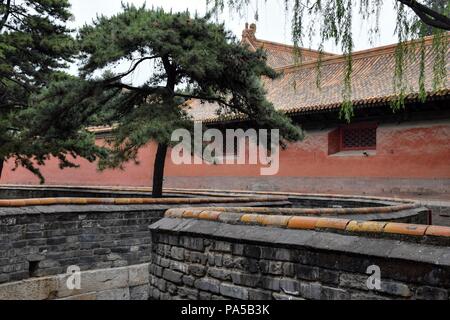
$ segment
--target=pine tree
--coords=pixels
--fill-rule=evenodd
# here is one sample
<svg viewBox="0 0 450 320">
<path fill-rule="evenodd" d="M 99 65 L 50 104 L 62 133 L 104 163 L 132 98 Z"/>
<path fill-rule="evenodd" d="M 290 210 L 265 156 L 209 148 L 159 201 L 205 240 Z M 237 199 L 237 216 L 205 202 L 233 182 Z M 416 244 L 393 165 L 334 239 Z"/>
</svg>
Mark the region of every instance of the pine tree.
<svg viewBox="0 0 450 320">
<path fill-rule="evenodd" d="M 151 140 L 156 141 L 158 145 L 153 174 L 153 193 L 155 197 L 161 197 L 164 171 L 164 163 L 172 132 L 180 128 L 192 129 L 193 121 L 187 115 L 183 107 L 188 100 L 193 99 L 217 103 L 224 111 L 239 113 L 251 120 L 256 127 L 279 128 L 281 136 L 290 141 L 301 139 L 302 134 L 301 129 L 293 124 L 287 116 L 275 111 L 272 104 L 266 100 L 261 77 L 275 78 L 277 74 L 266 64 L 266 55 L 261 49 L 253 53 L 241 45 L 237 39 L 220 24 L 211 23 L 209 17 L 191 16 L 189 12 L 177 13 L 169 13 L 162 10 L 124 5 L 123 12 L 109 18 L 100 15 L 92 25 L 83 27 L 79 33 L 79 43 L 83 58 L 82 76 L 94 86 L 102 86 L 105 92 L 111 92 L 115 97 L 108 100 L 101 113 L 110 115 L 108 121 L 116 124 L 113 134 L 112 147 L 109 158 L 100 162 L 101 167 L 119 167 L 127 160 L 136 159 L 137 151 Z M 154 68 L 143 85 L 137 86 L 125 82 L 125 78 L 146 62 L 153 62 Z M 100 80 L 92 80 L 93 75 L 122 61 L 128 61 L 131 65 L 129 71 L 121 74 L 108 73 Z M 98 95 L 103 90 L 96 90 Z"/>
<path fill-rule="evenodd" d="M 69 0 L 34 0 L 22 1 L 0 0 L 0 177 L 4 161 L 8 159 L 15 162 L 16 166 L 23 166 L 44 180 L 37 166 L 42 164 L 51 156 L 58 157 L 61 167 L 75 166 L 68 156 L 82 155 L 93 162 L 97 153 L 101 154 L 101 150 L 93 145 L 93 136 L 87 132 L 70 125 L 70 117 L 63 118 L 64 113 L 58 114 L 51 111 L 51 104 L 58 100 L 57 88 L 49 84 L 54 81 L 69 81 L 70 77 L 59 71 L 67 66 L 76 52 L 76 43 L 65 24 L 71 17 Z"/>
</svg>

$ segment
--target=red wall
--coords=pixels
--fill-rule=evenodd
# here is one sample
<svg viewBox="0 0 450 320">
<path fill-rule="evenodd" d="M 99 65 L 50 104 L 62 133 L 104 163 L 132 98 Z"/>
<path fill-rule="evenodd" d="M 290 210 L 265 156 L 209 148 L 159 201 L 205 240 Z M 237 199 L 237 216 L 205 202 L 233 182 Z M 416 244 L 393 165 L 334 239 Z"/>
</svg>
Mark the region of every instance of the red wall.
<svg viewBox="0 0 450 320">
<path fill-rule="evenodd" d="M 281 150 L 279 177 L 330 177 L 334 178 L 345 177 L 384 178 L 439 179 L 450 179 L 450 121 L 438 123 L 417 123 L 413 125 L 383 125 L 378 128 L 377 135 L 377 147 L 376 154 L 366 157 L 361 154 L 346 156 L 338 154 L 328 156 L 328 135 L 333 129 L 320 131 L 308 132 L 306 140 L 290 145 L 286 150 Z M 98 172 L 95 165 L 83 160 L 77 161 L 82 167 L 75 169 L 59 169 L 56 161 L 50 161 L 42 170 L 48 184 L 79 185 L 109 185 L 150 186 L 155 152 L 154 144 L 149 144 L 146 148 L 142 149 L 139 155 L 139 164 L 129 163 L 125 165 L 125 170 L 107 170 L 103 172 Z M 166 177 L 172 182 L 178 177 L 259 177 L 259 167 L 255 165 L 188 165 L 177 166 L 171 163 L 169 151 L 166 163 Z M 38 183 L 38 179 L 23 168 L 11 172 L 12 164 L 7 162 L 0 183 L 31 184 Z"/>
</svg>

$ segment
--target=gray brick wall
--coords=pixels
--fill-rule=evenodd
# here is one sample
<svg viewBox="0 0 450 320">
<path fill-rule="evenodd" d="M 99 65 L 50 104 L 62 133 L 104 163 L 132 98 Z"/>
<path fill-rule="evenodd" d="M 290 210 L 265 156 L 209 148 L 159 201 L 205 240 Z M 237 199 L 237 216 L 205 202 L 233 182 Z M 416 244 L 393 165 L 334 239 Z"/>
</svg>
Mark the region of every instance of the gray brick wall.
<svg viewBox="0 0 450 320">
<path fill-rule="evenodd" d="M 291 231 L 264 227 L 233 226 L 209 222 L 192 221 L 188 222 L 178 219 L 164 219 L 152 226 L 153 248 L 153 256 L 150 268 L 150 295 L 152 299 L 220 299 L 257 300 L 278 299 L 282 300 L 315 299 L 333 300 L 348 299 L 449 299 L 450 281 L 450 266 L 446 258 L 442 254 L 448 247 L 437 247 L 432 251 L 430 246 L 393 240 L 369 239 L 362 237 L 347 237 L 337 234 L 315 235 L 313 231 Z M 381 270 L 381 288 L 370 291 L 366 283 L 370 275 L 365 273 L 369 265 L 378 265 Z M 333 241 L 337 244 L 333 248 Z"/>
<path fill-rule="evenodd" d="M 164 210 L 121 210 L 116 206 L 105 207 L 90 211 L 89 206 L 81 207 L 74 206 L 72 212 L 69 207 L 54 206 L 52 207 L 37 207 L 30 209 L 30 213 L 0 215 L 0 283 L 4 283 L 26 279 L 32 277 L 40 277 L 65 273 L 68 266 L 77 265 L 83 270 L 88 270 L 121 267 L 149 262 L 151 253 L 151 237 L 148 227 L 163 216 Z"/>
</svg>

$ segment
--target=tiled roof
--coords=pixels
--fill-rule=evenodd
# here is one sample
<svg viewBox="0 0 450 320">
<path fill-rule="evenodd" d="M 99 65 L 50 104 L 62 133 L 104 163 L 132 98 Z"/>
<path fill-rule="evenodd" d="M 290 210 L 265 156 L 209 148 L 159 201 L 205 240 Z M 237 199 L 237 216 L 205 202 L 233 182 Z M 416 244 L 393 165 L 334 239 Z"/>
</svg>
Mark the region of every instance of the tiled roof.
<svg viewBox="0 0 450 320">
<path fill-rule="evenodd" d="M 268 59 L 267 63 L 274 69 L 278 69 L 293 65 L 297 63 L 303 62 L 317 61 L 320 55 L 319 51 L 303 48 L 298 49 L 300 54 L 296 56 L 294 50 L 294 46 L 258 39 L 255 37 L 256 29 L 256 24 L 249 25 L 247 23 L 242 35 L 242 43 L 248 45 L 251 50 L 255 50 L 262 47 L 268 54 Z M 322 52 L 322 58 L 334 56 L 334 54 L 326 52 Z"/>
<path fill-rule="evenodd" d="M 318 65 L 316 60 L 286 66 L 282 68 L 283 75 L 279 78 L 274 80 L 265 79 L 264 84 L 267 90 L 267 98 L 274 104 L 275 108 L 291 114 L 315 111 L 324 111 L 339 108 L 343 102 L 344 74 L 346 66 L 346 60 L 344 56 L 331 56 L 322 58 L 320 83 L 320 87 L 317 86 Z M 390 102 L 395 96 L 395 90 L 393 80 L 395 69 L 395 54 L 396 44 L 352 53 L 353 62 L 352 85 L 352 101 L 354 105 L 369 105 Z M 447 53 L 447 77 L 445 87 L 434 93 L 432 81 L 434 61 L 431 48 L 432 38 L 426 38 L 427 46 L 425 64 L 425 88 L 430 96 L 441 96 L 450 94 L 450 83 L 449 79 L 450 67 Z M 213 122 L 239 118 L 237 115 L 217 116 L 218 104 L 203 103 L 199 101 L 191 101 L 189 113 L 198 121 Z M 418 96 L 419 86 L 420 60 L 411 58 L 406 65 L 405 74 L 407 85 L 407 99 L 415 100 Z"/>
</svg>

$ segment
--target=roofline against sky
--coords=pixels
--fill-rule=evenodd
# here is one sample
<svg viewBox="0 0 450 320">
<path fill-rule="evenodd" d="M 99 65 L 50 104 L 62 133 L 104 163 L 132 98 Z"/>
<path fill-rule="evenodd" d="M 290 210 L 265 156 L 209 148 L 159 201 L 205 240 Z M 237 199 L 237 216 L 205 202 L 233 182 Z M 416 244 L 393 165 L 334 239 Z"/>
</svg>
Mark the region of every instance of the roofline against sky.
<svg viewBox="0 0 450 320">
<path fill-rule="evenodd" d="M 398 45 L 398 43 L 393 43 L 395 44 L 391 44 L 353 52 L 351 55 L 353 60 L 362 59 L 375 56 L 391 53 L 393 53 Z M 318 61 L 309 61 L 307 62 L 294 64 L 277 68 L 273 68 L 277 71 L 287 73 L 298 71 L 300 69 L 309 67 L 313 66 L 317 66 Z M 322 66 L 336 63 L 340 63 L 346 61 L 346 55 L 335 55 L 328 57 L 323 57 L 320 63 Z M 434 36 L 428 36 L 424 38 L 427 46 L 431 45 L 433 40 Z M 407 45 L 415 44 L 422 40 L 419 39 L 417 40 L 408 41 Z M 446 34 L 450 36 L 450 31 Z"/>
</svg>

